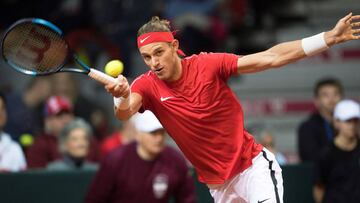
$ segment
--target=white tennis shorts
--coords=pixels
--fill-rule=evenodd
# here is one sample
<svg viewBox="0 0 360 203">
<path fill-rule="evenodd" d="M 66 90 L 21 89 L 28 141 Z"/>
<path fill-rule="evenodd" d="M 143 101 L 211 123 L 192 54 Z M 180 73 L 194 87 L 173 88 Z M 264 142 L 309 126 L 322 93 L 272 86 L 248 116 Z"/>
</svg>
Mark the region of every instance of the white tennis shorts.
<svg viewBox="0 0 360 203">
<path fill-rule="evenodd" d="M 282 171 L 274 156 L 275 155 L 265 148 L 252 160 L 252 166 L 221 185 L 208 185 L 211 194 L 214 199 L 215 203 L 283 203 L 283 186 Z"/>
</svg>

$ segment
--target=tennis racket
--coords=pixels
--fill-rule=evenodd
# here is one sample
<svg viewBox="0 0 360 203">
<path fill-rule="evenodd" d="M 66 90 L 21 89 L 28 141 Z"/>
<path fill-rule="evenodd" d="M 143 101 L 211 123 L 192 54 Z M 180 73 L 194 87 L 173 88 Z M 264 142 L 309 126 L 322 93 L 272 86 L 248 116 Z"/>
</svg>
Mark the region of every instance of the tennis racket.
<svg viewBox="0 0 360 203">
<path fill-rule="evenodd" d="M 106 85 L 106 84 L 117 83 L 116 79 L 98 70 L 91 68 L 81 61 L 70 49 L 68 44 L 64 39 L 62 31 L 55 25 L 45 20 L 37 18 L 28 18 L 19 20 L 12 24 L 5 33 L 3 38 L 1 47 L 4 60 L 13 68 L 18 71 L 25 74 L 34 76 L 47 75 L 59 72 L 72 72 L 86 74 L 92 78 Z M 64 68 L 64 66 L 72 59 L 82 67 L 77 68 Z"/>
</svg>

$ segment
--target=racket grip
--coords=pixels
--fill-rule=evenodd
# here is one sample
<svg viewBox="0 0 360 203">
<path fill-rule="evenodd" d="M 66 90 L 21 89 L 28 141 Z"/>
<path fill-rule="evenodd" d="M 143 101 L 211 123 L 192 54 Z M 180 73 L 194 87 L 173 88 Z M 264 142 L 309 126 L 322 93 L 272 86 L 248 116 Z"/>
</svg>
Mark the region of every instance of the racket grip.
<svg viewBox="0 0 360 203">
<path fill-rule="evenodd" d="M 105 85 L 115 83 L 117 83 L 117 80 L 114 78 L 102 72 L 92 68 L 90 68 L 90 70 L 88 74 L 90 77 L 104 84 Z"/>
</svg>

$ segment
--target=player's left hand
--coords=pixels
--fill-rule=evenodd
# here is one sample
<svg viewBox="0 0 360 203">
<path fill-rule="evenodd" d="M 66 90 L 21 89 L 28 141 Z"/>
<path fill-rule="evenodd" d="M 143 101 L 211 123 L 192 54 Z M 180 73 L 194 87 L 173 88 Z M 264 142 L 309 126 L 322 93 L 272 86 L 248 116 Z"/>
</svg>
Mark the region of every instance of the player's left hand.
<svg viewBox="0 0 360 203">
<path fill-rule="evenodd" d="M 354 15 L 350 13 L 338 21 L 336 25 L 332 30 L 328 32 L 328 37 L 333 39 L 328 42 L 327 41 L 328 45 L 341 43 L 344 42 L 351 40 L 359 40 L 360 38 L 360 15 Z"/>
</svg>

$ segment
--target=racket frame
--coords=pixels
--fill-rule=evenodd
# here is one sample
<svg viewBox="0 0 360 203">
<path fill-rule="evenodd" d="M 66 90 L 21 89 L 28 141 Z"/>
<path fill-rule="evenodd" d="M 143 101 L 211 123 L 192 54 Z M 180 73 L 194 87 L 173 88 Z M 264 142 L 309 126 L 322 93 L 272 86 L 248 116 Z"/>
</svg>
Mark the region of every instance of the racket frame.
<svg viewBox="0 0 360 203">
<path fill-rule="evenodd" d="M 20 24 L 31 22 L 47 28 L 53 31 L 58 34 L 65 43 L 67 51 L 67 53 L 63 63 L 58 66 L 54 71 L 44 72 L 38 72 L 34 71 L 26 70 L 18 66 L 4 56 L 4 52 L 2 50 L 2 55 L 5 61 L 12 67 L 16 70 L 25 74 L 35 76 L 48 75 L 60 72 L 72 72 L 85 74 L 105 84 L 113 83 L 117 83 L 116 79 L 97 70 L 90 67 L 80 60 L 78 56 L 72 52 L 67 41 L 64 38 L 62 30 L 58 27 L 52 23 L 46 20 L 39 18 L 26 18 L 17 21 L 7 29 L 2 39 L 1 45 L 1 49 L 4 50 L 4 43 L 6 36 L 10 33 L 12 29 Z M 72 59 L 84 69 L 74 68 L 64 68 L 65 64 L 72 60 Z M 70 60 L 71 54 L 72 58 Z"/>
</svg>

